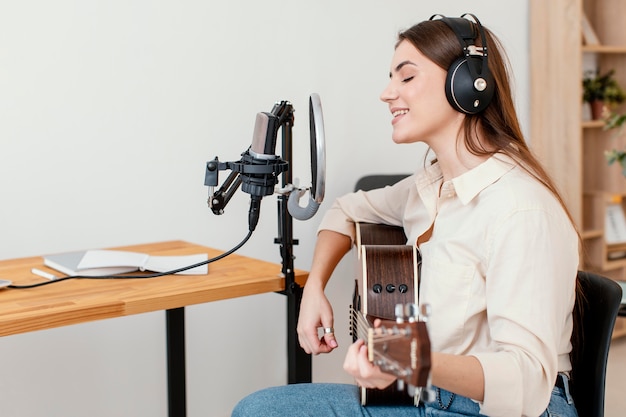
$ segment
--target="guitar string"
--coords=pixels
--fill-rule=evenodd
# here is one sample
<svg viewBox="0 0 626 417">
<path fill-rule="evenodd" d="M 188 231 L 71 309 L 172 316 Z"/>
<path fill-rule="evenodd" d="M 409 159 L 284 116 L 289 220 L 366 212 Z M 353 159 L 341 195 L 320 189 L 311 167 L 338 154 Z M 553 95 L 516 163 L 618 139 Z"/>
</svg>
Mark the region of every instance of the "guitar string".
<svg viewBox="0 0 626 417">
<path fill-rule="evenodd" d="M 379 366 L 384 367 L 384 370 L 388 372 L 392 372 L 403 379 L 412 375 L 412 370 L 403 366 L 401 362 L 382 354 L 375 349 L 374 350 L 374 363 L 378 363 Z M 372 327 L 370 323 L 362 312 L 351 307 L 352 323 L 357 328 L 352 331 L 357 331 L 357 335 L 367 334 Z M 388 335 L 375 335 L 374 333 L 373 341 L 377 342 L 401 338 L 407 337 L 401 333 L 394 336 Z M 366 337 L 361 337 L 362 339 L 367 340 L 369 335 Z M 429 380 L 426 385 L 427 386 L 431 385 L 430 384 Z M 383 361 L 379 362 L 382 357 Z"/>
<path fill-rule="evenodd" d="M 375 348 L 373 352 L 374 358 L 373 362 L 383 367 L 385 371 L 392 371 L 398 376 L 406 377 L 411 374 L 411 370 L 404 367 L 400 362 L 380 353 Z M 357 330 L 365 333 L 373 327 L 370 324 L 364 316 L 362 312 L 352 309 L 353 318 L 354 318 L 353 322 L 356 322 Z M 387 341 L 400 338 L 405 338 L 404 334 L 384 334 L 376 335 L 375 332 L 371 340 L 374 342 Z M 369 336 L 364 338 L 368 340 Z"/>
<path fill-rule="evenodd" d="M 362 313 L 355 310 L 353 310 L 353 318 L 356 319 L 357 331 L 361 332 L 362 334 L 373 328 L 367 319 L 363 315 Z M 374 337 L 391 337 L 397 335 L 397 334 L 382 333 L 378 333 L 374 332 Z M 381 329 L 383 332 L 386 328 L 382 327 Z M 404 336 L 403 334 L 399 334 L 399 336 Z"/>
<path fill-rule="evenodd" d="M 356 322 L 356 332 L 357 338 L 367 339 L 369 338 L 368 331 L 373 328 L 364 316 L 362 312 L 352 309 L 353 323 Z M 387 341 L 403 338 L 406 336 L 404 332 L 382 333 L 373 332 L 372 338 L 374 342 Z M 384 332 L 384 328 L 380 330 Z"/>
</svg>

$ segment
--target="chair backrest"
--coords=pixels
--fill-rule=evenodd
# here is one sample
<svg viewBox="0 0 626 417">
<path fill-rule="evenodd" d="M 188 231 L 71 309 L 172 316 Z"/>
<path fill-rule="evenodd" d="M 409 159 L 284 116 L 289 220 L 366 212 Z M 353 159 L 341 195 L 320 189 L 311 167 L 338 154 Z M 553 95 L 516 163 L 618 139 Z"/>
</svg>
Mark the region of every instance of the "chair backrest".
<svg viewBox="0 0 626 417">
<path fill-rule="evenodd" d="M 361 177 L 357 182 L 355 186 L 355 191 L 361 190 L 366 191 L 373 190 L 371 189 L 381 188 L 388 185 L 392 185 L 405 178 L 411 174 L 375 174 Z"/>
<path fill-rule="evenodd" d="M 608 354 L 615 322 L 621 302 L 622 294 L 621 287 L 611 279 L 597 274 L 585 271 L 579 271 L 577 277 L 583 296 L 577 296 L 575 309 L 581 314 L 580 322 L 575 330 L 579 339 L 572 356 L 571 392 L 580 417 L 604 417 L 605 383 Z"/>
</svg>

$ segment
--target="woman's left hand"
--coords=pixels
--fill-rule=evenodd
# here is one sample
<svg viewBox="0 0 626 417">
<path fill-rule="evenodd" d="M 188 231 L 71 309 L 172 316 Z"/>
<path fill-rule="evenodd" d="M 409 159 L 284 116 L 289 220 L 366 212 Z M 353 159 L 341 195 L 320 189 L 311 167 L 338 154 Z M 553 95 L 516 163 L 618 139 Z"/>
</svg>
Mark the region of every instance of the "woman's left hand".
<svg viewBox="0 0 626 417">
<path fill-rule="evenodd" d="M 371 363 L 368 358 L 368 351 L 364 341 L 359 339 L 349 347 L 343 366 L 344 370 L 355 378 L 356 382 L 362 387 L 367 388 L 371 388 L 384 389 L 396 380 L 396 376 L 382 372 L 379 367 Z"/>
</svg>

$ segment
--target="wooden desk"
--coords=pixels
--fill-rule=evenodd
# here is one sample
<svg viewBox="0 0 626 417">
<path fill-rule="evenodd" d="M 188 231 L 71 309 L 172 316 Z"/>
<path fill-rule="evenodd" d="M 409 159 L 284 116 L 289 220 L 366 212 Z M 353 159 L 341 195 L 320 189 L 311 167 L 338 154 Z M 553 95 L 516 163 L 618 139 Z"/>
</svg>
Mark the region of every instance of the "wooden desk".
<svg viewBox="0 0 626 417">
<path fill-rule="evenodd" d="M 0 336 L 4 336 L 92 321 L 161 310 L 166 310 L 168 371 L 169 411 L 171 417 L 181 417 L 186 416 L 184 326 L 184 306 L 268 292 L 283 292 L 288 296 L 293 295 L 285 290 L 285 280 L 281 275 L 280 265 L 233 254 L 209 265 L 209 273 L 205 275 L 175 275 L 145 279 L 111 279 L 107 280 L 75 279 L 29 289 L 0 289 Z M 43 266 L 42 256 L 0 261 L 0 278 L 12 280 L 14 285 L 27 285 L 44 279 L 31 274 L 31 268 L 38 268 L 53 273 L 58 273 Z M 182 241 L 163 242 L 114 248 L 156 255 L 182 255 L 207 253 L 209 259 L 223 253 L 216 250 Z M 295 281 L 301 288 L 305 283 L 308 273 L 296 269 Z M 293 349 L 299 347 L 289 346 L 290 367 L 293 363 Z M 310 362 L 304 371 L 305 379 L 310 378 Z M 295 328 L 289 330 L 295 336 Z"/>
</svg>

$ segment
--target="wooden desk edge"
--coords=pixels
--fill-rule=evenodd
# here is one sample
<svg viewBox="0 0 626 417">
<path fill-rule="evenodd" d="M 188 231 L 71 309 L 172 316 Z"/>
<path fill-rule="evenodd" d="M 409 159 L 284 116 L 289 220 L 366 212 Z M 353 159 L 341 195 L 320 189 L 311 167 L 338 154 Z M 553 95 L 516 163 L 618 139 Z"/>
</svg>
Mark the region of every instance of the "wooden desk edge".
<svg viewBox="0 0 626 417">
<path fill-rule="evenodd" d="M 276 268 L 276 274 L 267 273 L 258 280 L 245 280 L 236 286 L 222 285 L 200 288 L 189 291 L 183 289 L 176 292 L 176 286 L 164 289 L 162 295 L 151 281 L 152 296 L 142 296 L 140 291 L 135 288 L 140 280 L 128 280 L 130 291 L 118 282 L 102 286 L 104 294 L 111 287 L 121 287 L 119 297 L 110 297 L 103 300 L 93 299 L 76 301 L 68 297 L 54 298 L 45 296 L 44 288 L 56 287 L 76 281 L 66 281 L 48 286 L 26 290 L 6 289 L 0 291 L 0 336 L 4 336 L 99 320 L 170 309 L 208 302 L 265 293 L 284 291 L 285 281 L 280 272 L 280 265 L 240 255 L 234 254 L 217 262 L 223 262 L 228 258 L 235 268 L 242 260 L 251 261 L 265 268 Z M 204 246 L 177 240 L 157 243 L 118 247 L 114 249 L 140 251 L 152 254 L 186 254 L 207 252 L 210 257 L 221 252 Z M 31 267 L 41 267 L 43 261 L 41 256 L 0 261 L 0 271 L 18 271 L 22 274 L 30 273 Z M 295 281 L 302 287 L 305 283 L 309 273 L 301 270 L 295 270 Z M 16 291 L 19 296 L 3 303 L 3 291 Z M 34 297 L 35 303 L 31 297 L 22 297 L 26 293 L 36 294 L 38 290 L 43 290 L 38 294 L 44 293 L 43 297 Z M 211 265 L 209 265 L 209 274 L 201 277 L 211 277 Z M 194 276 L 175 276 L 181 278 Z M 51 293 L 58 294 L 59 290 Z"/>
</svg>

